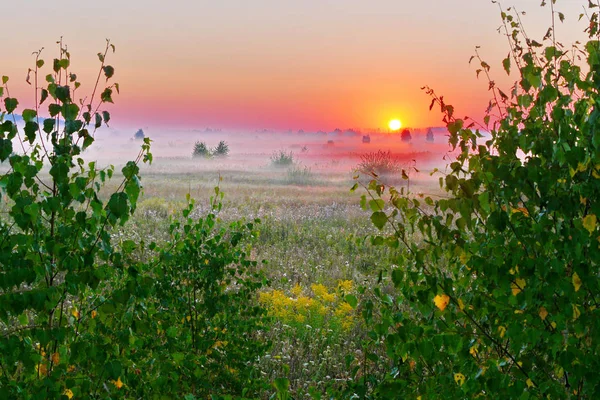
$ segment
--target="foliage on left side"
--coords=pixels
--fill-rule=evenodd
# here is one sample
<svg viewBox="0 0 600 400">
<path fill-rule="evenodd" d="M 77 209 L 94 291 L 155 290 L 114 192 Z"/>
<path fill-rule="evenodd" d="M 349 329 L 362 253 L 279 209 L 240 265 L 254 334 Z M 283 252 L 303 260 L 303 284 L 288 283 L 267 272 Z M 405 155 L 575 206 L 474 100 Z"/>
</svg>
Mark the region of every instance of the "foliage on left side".
<svg viewBox="0 0 600 400">
<path fill-rule="evenodd" d="M 109 84 L 115 69 L 106 63 L 107 55 L 116 48 L 108 40 L 104 52 L 98 54 L 100 65 L 97 82 L 87 100 L 75 101 L 81 84 L 70 68 L 70 54 L 60 40 L 59 57 L 53 60 L 51 73 L 43 75 L 44 60 L 35 52 L 35 67 L 31 69 L 27 81 L 35 88 L 35 109 L 21 109 L 24 126 L 17 125 L 18 99 L 9 96 L 8 77 L 2 77 L 0 115 L 0 162 L 6 167 L 0 176 L 1 208 L 7 211 L 0 218 L 0 398 L 116 398 L 205 397 L 209 394 L 249 396 L 263 384 L 259 378 L 253 379 L 252 360 L 266 348 L 259 335 L 267 318 L 254 293 L 267 282 L 255 270 L 256 263 L 249 260 L 241 240 L 252 235 L 255 223 L 235 223 L 223 227 L 218 218 L 222 196 L 217 187 L 208 216 L 191 218 L 195 203 L 189 199 L 181 221 L 172 221 L 169 240 L 164 243 L 138 243 L 128 240 L 115 241 L 115 232 L 133 215 L 142 189 L 139 164 L 152 161 L 149 138 L 144 138 L 137 158 L 124 164 L 121 184 L 110 194 L 104 186 L 116 172 L 113 165 L 103 168 L 84 160 L 82 152 L 93 144 L 96 131 L 110 121 L 110 113 L 104 109 L 119 89 L 118 83 Z"/>
</svg>

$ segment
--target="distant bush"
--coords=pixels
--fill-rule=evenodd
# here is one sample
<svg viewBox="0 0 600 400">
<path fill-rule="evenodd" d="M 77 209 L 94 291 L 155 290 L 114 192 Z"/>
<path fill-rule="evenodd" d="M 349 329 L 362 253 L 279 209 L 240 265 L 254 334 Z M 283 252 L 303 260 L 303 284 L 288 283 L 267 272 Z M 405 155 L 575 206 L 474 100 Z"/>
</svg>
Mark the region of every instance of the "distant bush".
<svg viewBox="0 0 600 400">
<path fill-rule="evenodd" d="M 294 157 L 293 152 L 287 152 L 284 150 L 280 150 L 273 153 L 271 157 L 271 164 L 276 167 L 286 167 L 294 165 Z"/>
<path fill-rule="evenodd" d="M 205 142 L 201 142 L 197 141 L 194 146 L 192 157 L 197 158 L 225 157 L 229 154 L 229 148 L 228 144 L 224 141 L 220 141 L 216 148 L 212 149 L 208 148 Z"/>
<path fill-rule="evenodd" d="M 409 129 L 404 129 L 401 134 L 401 140 L 404 142 L 410 142 L 412 138 L 412 136 Z"/>
<path fill-rule="evenodd" d="M 194 146 L 193 152 L 192 156 L 195 158 L 201 158 L 199 157 L 208 158 L 212 155 L 210 151 L 204 142 L 201 142 L 197 141 Z"/>
<path fill-rule="evenodd" d="M 391 151 L 385 151 L 379 150 L 376 152 L 372 152 L 361 155 L 361 161 L 356 169 L 360 173 L 366 174 L 387 175 L 395 174 L 401 170 L 401 164 L 400 160 L 392 155 Z"/>
<path fill-rule="evenodd" d="M 220 157 L 225 157 L 228 155 L 229 151 L 229 147 L 225 141 L 220 141 L 219 143 L 212 153 L 214 157 L 215 156 Z"/>
<path fill-rule="evenodd" d="M 145 134 L 143 130 L 141 129 L 139 129 L 134 135 L 134 139 L 137 140 L 143 140 L 145 138 Z"/>
</svg>

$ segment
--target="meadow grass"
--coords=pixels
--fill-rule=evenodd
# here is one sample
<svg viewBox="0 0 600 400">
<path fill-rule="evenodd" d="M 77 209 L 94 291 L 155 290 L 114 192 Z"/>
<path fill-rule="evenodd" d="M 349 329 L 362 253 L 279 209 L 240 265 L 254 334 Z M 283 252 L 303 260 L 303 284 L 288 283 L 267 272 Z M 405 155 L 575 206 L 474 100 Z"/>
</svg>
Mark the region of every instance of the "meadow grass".
<svg viewBox="0 0 600 400">
<path fill-rule="evenodd" d="M 367 359 L 365 346 L 367 329 L 361 322 L 360 307 L 354 310 L 345 300 L 339 282 L 347 282 L 354 295 L 364 300 L 370 290 L 359 295 L 357 287 L 372 287 L 380 270 L 394 263 L 391 250 L 382 246 L 372 246 L 366 237 L 378 232 L 369 219 L 371 212 L 360 208 L 360 193 L 351 193 L 350 188 L 354 183 L 352 171 L 318 169 L 298 178 L 301 182 L 290 179 L 289 171 L 265 167 L 246 170 L 233 165 L 175 159 L 160 159 L 151 166 L 142 168 L 143 192 L 136 211 L 129 223 L 112 233 L 116 241 L 131 239 L 138 243 L 163 242 L 169 238 L 168 230 L 171 220 L 180 216 L 180 210 L 185 207 L 187 194 L 197 200 L 194 215 L 205 215 L 210 209 L 210 199 L 217 185 L 225 195 L 219 217 L 222 222 L 262 220 L 257 226 L 259 235 L 245 244 L 255 260 L 266 262 L 261 264 L 271 286 L 260 295 L 260 300 L 269 309 L 274 321 L 269 331 L 259 333 L 272 344 L 270 351 L 256 363 L 261 374 L 270 380 L 286 376 L 290 381 L 290 391 L 297 399 L 315 393 L 324 394 L 328 388 L 338 387 L 351 378 L 351 370 L 358 367 L 358 375 L 372 363 Z M 439 193 L 432 182 L 412 184 L 411 190 Z M 117 174 L 102 192 L 115 190 L 120 182 Z M 374 348 L 367 351 L 386 357 L 382 348 Z M 139 256 L 142 260 L 146 255 L 140 252 Z"/>
</svg>

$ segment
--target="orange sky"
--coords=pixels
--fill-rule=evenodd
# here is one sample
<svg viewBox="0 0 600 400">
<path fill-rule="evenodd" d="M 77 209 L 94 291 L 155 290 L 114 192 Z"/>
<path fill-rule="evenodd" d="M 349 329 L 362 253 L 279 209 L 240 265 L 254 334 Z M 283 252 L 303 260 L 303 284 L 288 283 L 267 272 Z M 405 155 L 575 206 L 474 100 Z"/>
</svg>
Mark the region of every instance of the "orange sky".
<svg viewBox="0 0 600 400">
<path fill-rule="evenodd" d="M 96 53 L 101 50 L 108 36 L 117 47 L 117 53 L 108 61 L 116 67 L 115 77 L 122 89 L 112 108 L 114 127 L 157 127 L 202 128 L 207 126 L 226 128 L 331 130 L 335 128 L 386 128 L 389 118 L 400 118 L 405 126 L 440 125 L 440 113 L 428 111 L 429 100 L 419 87 L 429 85 L 456 107 L 459 114 L 481 118 L 489 97 L 486 81 L 475 79 L 475 67 L 467 64 L 476 44 L 482 46 L 481 53 L 491 65 L 497 81 L 506 81 L 499 62 L 508 53 L 506 40 L 495 32 L 500 23 L 497 6 L 485 0 L 432 0 L 425 2 L 382 0 L 371 2 L 360 0 L 335 1 L 331 0 L 277 1 L 272 0 L 172 1 L 138 0 L 124 1 L 108 0 L 96 3 L 68 0 L 52 3 L 41 0 L 30 0 L 3 5 L 3 15 L 10 15 L 3 23 L 3 41 L 0 74 L 11 76 L 12 94 L 20 97 L 22 105 L 31 105 L 31 89 L 23 82 L 28 68 L 34 63 L 30 53 L 44 46 L 47 60 L 54 57 L 53 44 L 62 35 L 73 56 L 72 66 L 88 89 L 94 80 Z M 529 13 L 525 20 L 531 36 L 543 34 L 550 21 L 550 9 L 539 7 L 539 0 L 517 0 L 510 3 Z M 565 43 L 584 38 L 576 21 L 584 0 L 559 0 L 556 8 L 567 15 L 567 24 L 557 28 Z"/>
</svg>

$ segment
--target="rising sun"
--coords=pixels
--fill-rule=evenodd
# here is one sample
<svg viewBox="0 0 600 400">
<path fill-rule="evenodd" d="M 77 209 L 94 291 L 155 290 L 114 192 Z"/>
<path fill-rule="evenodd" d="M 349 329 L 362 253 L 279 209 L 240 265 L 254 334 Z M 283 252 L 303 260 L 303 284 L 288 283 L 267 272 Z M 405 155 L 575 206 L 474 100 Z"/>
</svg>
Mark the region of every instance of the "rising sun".
<svg viewBox="0 0 600 400">
<path fill-rule="evenodd" d="M 389 125 L 390 130 L 395 131 L 399 130 L 400 129 L 402 125 L 400 120 L 396 119 L 391 119 L 393 120 L 390 120 L 388 125 Z"/>
</svg>

